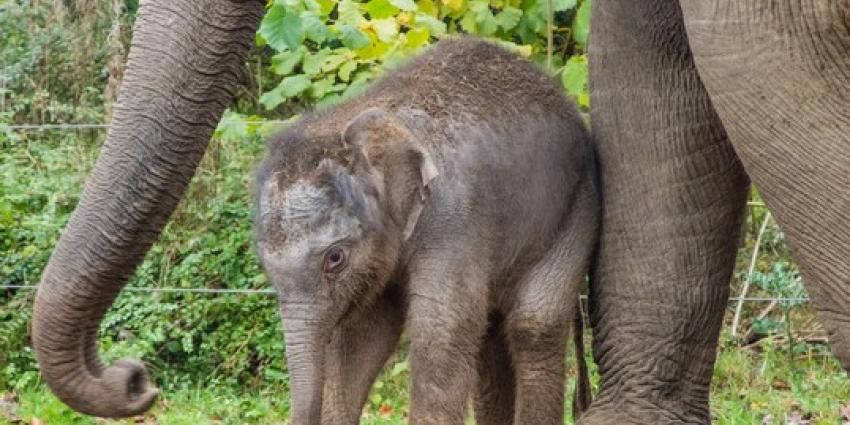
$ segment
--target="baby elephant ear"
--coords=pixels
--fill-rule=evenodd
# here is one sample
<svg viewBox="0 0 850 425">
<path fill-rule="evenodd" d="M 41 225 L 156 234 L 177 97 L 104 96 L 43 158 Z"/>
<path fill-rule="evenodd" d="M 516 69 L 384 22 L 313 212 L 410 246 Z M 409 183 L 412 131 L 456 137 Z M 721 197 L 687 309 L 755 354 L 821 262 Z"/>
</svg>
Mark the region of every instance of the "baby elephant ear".
<svg viewBox="0 0 850 425">
<path fill-rule="evenodd" d="M 369 108 L 359 114 L 350 121 L 343 132 L 343 140 L 354 147 L 357 153 L 357 168 L 376 177 L 379 183 L 378 190 L 393 221 L 403 229 L 405 240 L 411 236 L 421 213 L 428 194 L 428 184 L 438 175 L 438 171 L 429 154 L 406 126 L 397 118 L 381 108 Z"/>
</svg>

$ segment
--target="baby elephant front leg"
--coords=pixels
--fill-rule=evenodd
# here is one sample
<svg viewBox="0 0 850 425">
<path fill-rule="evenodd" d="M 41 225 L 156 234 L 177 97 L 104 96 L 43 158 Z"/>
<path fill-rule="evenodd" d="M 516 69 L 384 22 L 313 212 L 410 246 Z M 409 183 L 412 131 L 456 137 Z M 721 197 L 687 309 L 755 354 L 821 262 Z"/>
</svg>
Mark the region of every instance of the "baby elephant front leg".
<svg viewBox="0 0 850 425">
<path fill-rule="evenodd" d="M 503 317 L 491 314 L 488 325 L 487 332 L 482 342 L 478 368 L 479 375 L 475 397 L 474 411 L 477 425 L 512 425 L 514 418 L 514 404 L 516 395 L 514 370 L 508 345 L 504 334 Z"/>
<path fill-rule="evenodd" d="M 516 371 L 516 392 L 514 424 L 527 424 L 554 425 L 563 423 L 564 405 L 564 377 L 565 371 L 564 362 L 565 352 L 566 326 L 554 325 L 543 328 L 527 328 L 515 322 L 507 332 Z"/>
<path fill-rule="evenodd" d="M 395 349 L 404 324 L 405 307 L 399 287 L 391 287 L 377 299 L 374 305 L 356 314 L 338 328 L 326 350 L 326 366 L 322 420 L 322 425 L 342 425 L 359 423 L 361 412 L 377 375 Z"/>
<path fill-rule="evenodd" d="M 440 265 L 439 267 L 426 267 L 433 275 L 426 277 L 412 276 L 409 317 L 411 344 L 411 400 L 410 423 L 417 425 L 460 425 L 464 423 L 467 402 L 470 394 L 475 387 L 477 362 L 481 339 L 486 327 L 486 289 L 485 280 L 470 272 L 452 272 L 453 266 Z"/>
</svg>

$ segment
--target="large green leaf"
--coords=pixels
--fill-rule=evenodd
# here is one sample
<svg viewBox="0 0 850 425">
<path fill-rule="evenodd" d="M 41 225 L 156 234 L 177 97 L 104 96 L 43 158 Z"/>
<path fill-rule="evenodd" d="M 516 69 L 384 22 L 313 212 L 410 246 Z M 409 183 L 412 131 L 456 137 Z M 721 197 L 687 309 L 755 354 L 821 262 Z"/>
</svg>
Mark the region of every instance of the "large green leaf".
<svg viewBox="0 0 850 425">
<path fill-rule="evenodd" d="M 474 34 L 478 33 L 476 14 L 472 13 L 467 13 L 461 18 L 460 23 L 461 27 L 465 32 Z"/>
<path fill-rule="evenodd" d="M 276 50 L 280 51 L 285 50 L 295 50 L 300 46 L 304 38 L 304 33 L 299 16 L 294 13 L 289 12 L 285 6 L 276 4 L 269 9 L 262 22 L 258 32 L 269 45 Z"/>
<path fill-rule="evenodd" d="M 475 32 L 480 35 L 489 36 L 494 34 L 498 29 L 498 23 L 490 8 L 489 0 L 473 0 L 470 4 L 470 9 L 475 17 Z"/>
<path fill-rule="evenodd" d="M 345 24 L 336 26 L 340 34 L 340 39 L 345 46 L 354 50 L 363 48 L 367 46 L 371 43 L 369 37 L 357 28 L 351 25 Z"/>
<path fill-rule="evenodd" d="M 592 0 L 582 0 L 573 22 L 572 33 L 573 38 L 583 49 L 587 50 L 587 44 L 590 30 L 591 4 Z"/>
<path fill-rule="evenodd" d="M 418 11 L 435 17 L 439 15 L 439 7 L 435 3 L 435 1 L 431 0 L 417 0 Z"/>
<path fill-rule="evenodd" d="M 522 10 L 509 6 L 505 8 L 495 16 L 496 21 L 499 27 L 504 31 L 508 31 L 516 27 L 520 20 L 522 16 Z"/>
<path fill-rule="evenodd" d="M 336 81 L 335 76 L 331 75 L 313 83 L 310 88 L 310 94 L 314 99 L 321 100 L 328 94 L 341 92 L 346 88 L 346 84 L 337 84 Z"/>
<path fill-rule="evenodd" d="M 334 36 L 326 25 L 324 20 L 315 11 L 303 11 L 300 16 L 304 32 L 307 38 L 315 42 L 320 44 Z"/>
<path fill-rule="evenodd" d="M 388 0 L 392 5 L 402 10 L 409 11 L 417 11 L 417 6 L 413 0 Z"/>
<path fill-rule="evenodd" d="M 585 107 L 589 107 L 589 99 L 587 87 L 588 77 L 588 64 L 586 55 L 578 55 L 570 58 L 567 62 L 562 71 L 561 77 L 562 83 L 566 92 L 575 99 L 580 106 Z"/>
<path fill-rule="evenodd" d="M 338 75 L 340 79 L 344 82 L 349 82 L 351 74 L 357 66 L 357 62 L 353 60 L 349 60 L 348 62 L 343 63 L 340 67 L 338 71 Z"/>
<path fill-rule="evenodd" d="M 533 44 L 535 43 L 544 44 L 546 40 L 541 37 L 546 35 L 547 21 L 547 13 L 545 0 L 523 0 L 522 7 L 523 13 L 519 23 L 515 29 L 524 44 Z"/>
<path fill-rule="evenodd" d="M 274 73 L 278 75 L 288 75 L 292 73 L 294 69 L 301 61 L 307 49 L 303 46 L 293 51 L 284 51 L 271 57 L 271 68 Z"/>
<path fill-rule="evenodd" d="M 381 19 L 393 17 L 401 11 L 387 0 L 372 0 L 365 4 L 366 11 L 367 11 L 372 19 Z"/>
<path fill-rule="evenodd" d="M 243 140 L 248 133 L 248 127 L 243 117 L 239 114 L 229 110 L 226 110 L 221 119 L 215 131 L 214 136 L 224 140 Z"/>
<path fill-rule="evenodd" d="M 394 18 L 388 18 L 386 19 L 373 19 L 371 22 L 379 39 L 386 43 L 392 42 L 398 34 L 398 24 Z"/>
<path fill-rule="evenodd" d="M 338 23 L 353 25 L 358 25 L 366 20 L 362 15 L 360 8 L 360 4 L 352 0 L 341 0 L 337 8 L 338 14 Z"/>
<path fill-rule="evenodd" d="M 430 37 L 430 31 L 426 28 L 414 28 L 405 33 L 406 43 L 407 47 L 413 49 L 417 49 L 424 45 L 429 41 Z"/>
<path fill-rule="evenodd" d="M 309 77 L 302 74 L 289 76 L 284 78 L 279 85 L 270 91 L 262 95 L 259 99 L 260 102 L 266 109 L 271 110 L 290 98 L 300 94 L 307 90 L 311 85 L 311 81 Z"/>
<path fill-rule="evenodd" d="M 320 15 L 329 15 L 333 10 L 337 4 L 337 0 L 316 0 L 320 7 Z"/>
<path fill-rule="evenodd" d="M 334 53 L 327 57 L 321 69 L 325 73 L 337 70 L 341 65 L 349 60 L 348 52 L 350 54 L 350 50 L 346 48 L 333 49 Z"/>
<path fill-rule="evenodd" d="M 307 54 L 304 59 L 302 67 L 304 73 L 309 76 L 315 76 L 321 72 L 322 68 L 331 54 L 331 49 L 326 48 L 312 54 Z"/>
<path fill-rule="evenodd" d="M 417 13 L 415 16 L 415 22 L 414 26 L 418 28 L 424 28 L 429 31 L 431 36 L 441 35 L 447 33 L 447 26 L 444 22 L 429 15 L 424 13 Z"/>
<path fill-rule="evenodd" d="M 553 10 L 554 12 L 558 12 L 572 9 L 576 7 L 577 0 L 552 0 Z"/>
</svg>

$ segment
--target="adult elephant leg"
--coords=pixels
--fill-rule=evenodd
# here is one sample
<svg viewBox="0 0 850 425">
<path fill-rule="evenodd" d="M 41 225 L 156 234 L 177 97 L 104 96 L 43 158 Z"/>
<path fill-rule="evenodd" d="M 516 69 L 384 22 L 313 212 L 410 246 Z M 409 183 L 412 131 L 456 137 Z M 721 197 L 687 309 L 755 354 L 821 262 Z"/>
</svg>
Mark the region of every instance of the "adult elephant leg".
<svg viewBox="0 0 850 425">
<path fill-rule="evenodd" d="M 590 53 L 593 132 L 598 141 L 604 204 L 601 239 L 591 287 L 591 321 L 594 331 L 594 354 L 601 375 L 600 392 L 580 424 L 640 423 L 710 423 L 708 396 L 719 331 L 726 304 L 746 196 L 748 181 L 695 70 L 678 2 L 670 0 L 610 0 L 594 2 Z"/>
<path fill-rule="evenodd" d="M 850 370 L 850 200 L 850 54 L 850 4 L 842 0 L 787 0 L 768 2 L 751 0 L 704 1 L 683 1 L 688 32 L 698 67 L 713 102 L 746 169 L 786 234 L 810 295 L 827 328 L 832 348 L 845 369 Z"/>
<path fill-rule="evenodd" d="M 153 0 L 142 2 L 135 26 L 125 77 L 106 142 L 79 202 L 43 274 L 35 302 L 32 339 L 44 380 L 60 399 L 82 413 L 108 417 L 131 416 L 147 410 L 157 394 L 149 382 L 145 367 L 136 361 L 122 360 L 107 368 L 100 362 L 95 337 L 103 316 L 174 210 L 203 154 L 220 115 L 232 99 L 237 80 L 264 9 L 264 2 L 213 0 Z"/>
</svg>

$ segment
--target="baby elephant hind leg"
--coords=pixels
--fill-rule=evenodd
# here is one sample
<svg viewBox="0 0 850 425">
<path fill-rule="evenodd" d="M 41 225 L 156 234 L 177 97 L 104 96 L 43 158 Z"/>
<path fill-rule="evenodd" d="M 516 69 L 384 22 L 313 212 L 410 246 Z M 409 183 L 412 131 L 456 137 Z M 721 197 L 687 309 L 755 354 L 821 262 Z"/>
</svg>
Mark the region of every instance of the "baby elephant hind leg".
<svg viewBox="0 0 850 425">
<path fill-rule="evenodd" d="M 514 303 L 505 320 L 505 331 L 516 375 L 515 424 L 563 424 L 564 402 L 565 345 L 570 323 L 575 317 L 579 289 L 586 275 L 596 236 L 597 210 L 593 195 L 589 194 L 579 199 L 560 236 L 547 255 L 530 270 L 518 285 Z"/>
<path fill-rule="evenodd" d="M 488 323 L 488 329 L 482 343 L 478 366 L 479 377 L 475 397 L 474 412 L 477 425 L 513 425 L 514 414 L 515 384 L 514 371 L 503 327 L 504 319 L 501 315 L 491 314 Z"/>
</svg>

